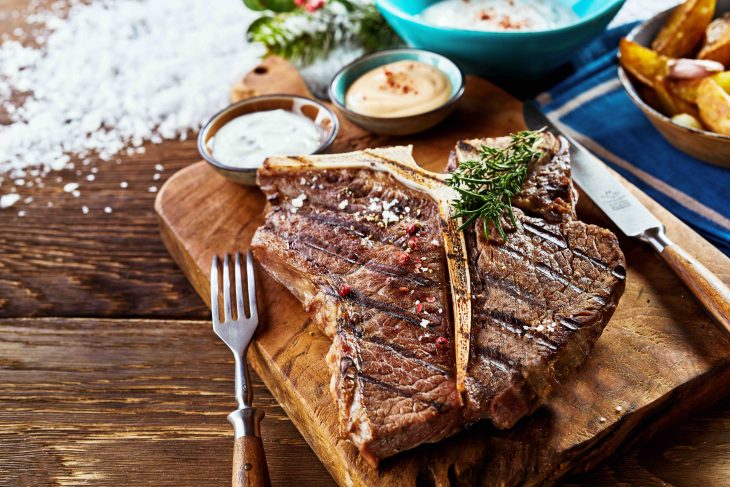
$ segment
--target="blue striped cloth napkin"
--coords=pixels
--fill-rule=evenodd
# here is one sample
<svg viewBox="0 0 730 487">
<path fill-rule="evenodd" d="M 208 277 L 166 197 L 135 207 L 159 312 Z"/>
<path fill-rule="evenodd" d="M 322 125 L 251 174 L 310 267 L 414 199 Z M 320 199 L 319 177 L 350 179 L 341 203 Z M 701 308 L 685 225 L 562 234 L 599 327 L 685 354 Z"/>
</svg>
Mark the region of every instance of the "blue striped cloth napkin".
<svg viewBox="0 0 730 487">
<path fill-rule="evenodd" d="M 574 62 L 576 69 L 573 74 L 537 98 L 545 113 L 558 120 L 569 129 L 569 133 L 610 166 L 694 229 L 730 257 L 730 170 L 708 164 L 686 155 L 666 142 L 625 93 L 618 79 L 616 55 L 619 39 L 628 33 L 635 23 L 609 30 L 579 53 Z"/>
</svg>

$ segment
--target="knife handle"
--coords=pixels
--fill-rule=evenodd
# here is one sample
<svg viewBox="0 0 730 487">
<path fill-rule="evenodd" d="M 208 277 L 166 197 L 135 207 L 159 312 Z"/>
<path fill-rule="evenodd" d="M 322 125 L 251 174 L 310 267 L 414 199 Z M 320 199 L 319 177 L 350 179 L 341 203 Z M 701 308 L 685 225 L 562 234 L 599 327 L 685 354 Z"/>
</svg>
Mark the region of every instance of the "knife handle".
<svg viewBox="0 0 730 487">
<path fill-rule="evenodd" d="M 260 431 L 260 423 L 264 415 L 263 411 L 250 407 L 243 407 L 229 414 L 228 419 L 234 426 L 235 437 L 232 474 L 232 487 L 270 487 L 270 478 Z"/>
<path fill-rule="evenodd" d="M 251 436 L 243 436 L 235 439 L 233 458 L 232 487 L 270 487 L 269 473 L 262 441 L 261 437 Z"/>
<path fill-rule="evenodd" d="M 662 249 L 660 253 L 661 258 L 668 264 L 706 309 L 730 336 L 730 289 L 713 273 L 678 245 L 671 243 Z"/>
</svg>

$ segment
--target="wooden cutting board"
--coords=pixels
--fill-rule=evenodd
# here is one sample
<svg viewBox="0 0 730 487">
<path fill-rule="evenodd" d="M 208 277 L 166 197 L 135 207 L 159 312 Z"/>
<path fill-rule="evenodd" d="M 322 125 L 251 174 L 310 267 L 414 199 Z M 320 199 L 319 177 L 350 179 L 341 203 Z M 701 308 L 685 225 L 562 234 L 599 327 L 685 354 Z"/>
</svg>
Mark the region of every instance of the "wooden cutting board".
<svg viewBox="0 0 730 487">
<path fill-rule="evenodd" d="M 289 292 L 259 269 L 259 305 L 262 323 L 248 359 L 332 475 L 340 485 L 518 485 L 550 483 L 569 471 L 586 470 L 625 444 L 659 430 L 697 409 L 712 404 L 730 391 L 730 342 L 716 327 L 670 270 L 644 245 L 622 237 L 621 242 L 628 266 L 626 291 L 611 322 L 596 345 L 592 355 L 578 373 L 556 390 L 546 405 L 508 431 L 497 431 L 485 421 L 438 444 L 423 446 L 384 461 L 379 469 L 368 467 L 351 444 L 337 437 L 337 413 L 329 392 L 329 373 L 324 360 L 330 342 L 312 323 Z M 263 218 L 264 197 L 256 188 L 242 187 L 223 178 L 202 161 L 183 169 L 168 180 L 155 201 L 165 244 L 203 299 L 209 300 L 209 268 L 212 256 L 245 249 Z M 413 143 L 415 159 L 430 170 L 442 170 L 454 141 L 460 138 L 503 135 L 524 128 L 520 102 L 482 79 L 469 78 L 465 95 L 455 113 L 443 124 L 421 135 L 398 138 L 373 136 L 345 121 L 331 152 L 343 152 L 370 147 Z M 671 214 L 625 180 L 621 181 L 667 225 L 669 237 L 692 253 L 726 282 L 730 282 L 730 260 Z M 234 91 L 234 98 L 276 92 L 309 94 L 297 72 L 288 63 L 272 57 L 246 77 Z M 577 210 L 582 220 L 614 228 L 583 194 Z"/>
</svg>

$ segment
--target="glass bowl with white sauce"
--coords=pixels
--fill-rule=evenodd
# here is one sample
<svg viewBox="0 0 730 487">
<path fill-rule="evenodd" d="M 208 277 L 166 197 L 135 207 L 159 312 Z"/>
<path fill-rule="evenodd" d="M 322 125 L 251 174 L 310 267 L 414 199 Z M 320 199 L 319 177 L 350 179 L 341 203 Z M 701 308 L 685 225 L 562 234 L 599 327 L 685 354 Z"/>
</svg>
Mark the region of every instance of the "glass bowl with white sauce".
<svg viewBox="0 0 730 487">
<path fill-rule="evenodd" d="M 204 126 L 198 135 L 198 150 L 205 160 L 225 176 L 241 184 L 255 186 L 257 170 L 267 157 L 279 155 L 309 155 L 323 152 L 332 144 L 339 130 L 339 122 L 335 114 L 323 104 L 315 100 L 299 96 L 282 94 L 255 96 L 233 104 L 214 115 Z"/>
</svg>

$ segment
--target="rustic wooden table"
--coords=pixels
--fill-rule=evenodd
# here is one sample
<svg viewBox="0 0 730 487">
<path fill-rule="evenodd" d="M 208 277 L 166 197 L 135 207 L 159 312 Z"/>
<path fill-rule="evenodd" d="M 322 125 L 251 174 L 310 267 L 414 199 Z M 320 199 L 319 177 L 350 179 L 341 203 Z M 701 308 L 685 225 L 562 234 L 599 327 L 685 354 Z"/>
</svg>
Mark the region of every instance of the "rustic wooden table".
<svg viewBox="0 0 730 487">
<path fill-rule="evenodd" d="M 234 408 L 231 355 L 211 331 L 207 309 L 173 262 L 160 241 L 149 185 L 160 185 L 177 170 L 199 159 L 193 140 L 148 146 L 145 154 L 96 165 L 100 172 L 77 199 L 61 190 L 64 183 L 81 179 L 72 171 L 61 171 L 62 183 L 50 178 L 44 188 L 23 189 L 22 195 L 34 198 L 20 218 L 16 208 L 0 212 L 0 486 L 80 485 L 225 485 L 230 479 L 232 432 L 224 416 Z M 646 445 L 623 452 L 588 474 L 566 479 L 565 485 L 633 485 L 724 486 L 730 480 L 730 399 L 707 411 L 701 412 Z M 273 485 L 332 485 L 330 476 L 259 380 L 255 384 L 256 403 L 267 411 L 262 428 Z M 2 9 L 25 5 L 27 0 L 3 0 Z M 152 182 L 157 162 L 165 166 L 161 181 Z M 0 34 L 16 27 L 11 20 L 0 21 Z M 11 187 L 7 180 L 0 180 L 0 195 Z M 92 210 L 85 216 L 80 209 L 84 204 Z M 110 215 L 101 211 L 106 205 L 114 209 Z M 119 181 L 127 181 L 130 187 L 121 190 Z"/>
</svg>

